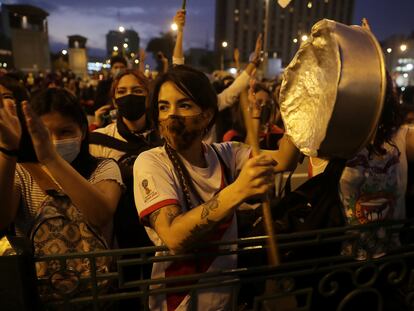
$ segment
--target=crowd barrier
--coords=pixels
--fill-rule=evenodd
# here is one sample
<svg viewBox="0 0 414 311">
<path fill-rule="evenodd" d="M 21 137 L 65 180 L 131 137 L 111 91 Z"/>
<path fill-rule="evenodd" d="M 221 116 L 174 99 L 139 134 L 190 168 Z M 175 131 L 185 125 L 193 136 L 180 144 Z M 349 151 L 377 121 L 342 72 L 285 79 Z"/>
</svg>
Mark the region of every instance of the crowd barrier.
<svg viewBox="0 0 414 311">
<path fill-rule="evenodd" d="M 148 299 L 153 295 L 188 292 L 191 298 L 190 310 L 204 310 L 203 306 L 198 306 L 197 293 L 208 289 L 227 288 L 231 293 L 231 310 L 414 310 L 414 220 L 406 221 L 364 225 L 355 227 L 337 228 L 289 234 L 279 234 L 277 238 L 281 260 L 281 264 L 275 267 L 267 265 L 265 236 L 242 238 L 235 241 L 205 245 L 190 254 L 154 256 L 154 252 L 166 250 L 161 247 L 152 247 L 104 251 L 33 258 L 29 256 L 17 259 L 12 264 L 6 261 L 15 256 L 0 257 L 0 271 L 4 277 L 0 290 L 0 310 L 12 310 L 16 306 L 21 306 L 15 310 L 129 310 L 149 310 Z M 187 260 L 230 255 L 238 254 L 238 268 L 158 279 L 150 279 L 149 272 L 154 262 Z M 369 253 L 366 260 L 357 260 L 352 256 L 340 255 L 342 241 L 357 241 L 362 232 L 372 232 L 380 227 L 391 233 L 400 234 L 401 246 L 388 251 L 386 255 L 379 258 L 372 258 Z M 34 277 L 34 266 L 42 263 L 59 268 L 54 273 L 39 279 Z M 90 268 L 90 275 L 80 275 L 68 266 L 73 259 L 83 260 Z M 109 271 L 96 273 L 96 265 L 104 256 L 112 261 L 112 267 Z M 10 286 L 22 286 L 15 303 Z M 36 290 L 41 299 L 36 300 L 33 295 Z"/>
</svg>

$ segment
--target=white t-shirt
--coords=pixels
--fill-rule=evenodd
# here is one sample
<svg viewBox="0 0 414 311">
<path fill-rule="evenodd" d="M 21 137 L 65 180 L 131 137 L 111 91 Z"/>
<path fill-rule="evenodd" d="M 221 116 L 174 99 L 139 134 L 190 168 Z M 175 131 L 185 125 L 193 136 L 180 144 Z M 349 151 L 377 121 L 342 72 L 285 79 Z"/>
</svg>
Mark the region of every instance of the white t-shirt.
<svg viewBox="0 0 414 311">
<path fill-rule="evenodd" d="M 167 155 L 164 147 L 158 147 L 140 154 L 134 165 L 134 192 L 136 206 L 141 219 L 146 223 L 150 214 L 161 208 L 172 204 L 180 206 L 183 212 L 186 212 L 184 194 L 181 189 L 178 176 L 174 167 Z M 196 190 L 204 201 L 209 201 L 224 185 L 224 173 L 216 153 L 210 145 L 204 144 L 205 156 L 208 167 L 204 168 L 197 167 L 192 165 L 182 157 L 181 158 L 193 181 Z M 154 279 L 180 275 L 235 268 L 237 264 L 237 257 L 232 255 L 213 258 L 209 262 L 197 263 L 189 261 L 183 262 L 158 262 L 153 264 L 152 278 Z M 250 149 L 247 145 L 236 143 L 215 144 L 223 160 L 234 178 L 238 174 L 250 155 Z M 198 291 L 197 300 L 200 310 L 226 310 L 230 301 L 230 293 L 228 288 L 218 288 Z M 169 306 L 168 310 L 187 310 L 190 306 L 190 297 L 185 292 L 182 296 L 176 295 L 160 295 L 150 300 L 150 309 L 155 310 L 167 310 L 167 305 Z M 215 237 L 208 237 L 208 241 L 218 240 L 227 241 L 237 239 L 237 221 L 235 215 L 226 223 L 222 224 L 218 230 L 214 233 Z M 156 232 L 150 228 L 146 227 L 147 233 L 154 244 L 158 246 L 163 244 Z M 191 194 L 191 202 L 194 207 L 203 203 L 197 201 L 195 197 Z M 169 252 L 159 252 L 157 256 L 165 255 Z M 195 268 L 201 266 L 205 267 L 201 270 Z"/>
<path fill-rule="evenodd" d="M 105 146 L 93 144 L 90 144 L 89 147 L 90 154 L 96 157 L 109 158 L 115 159 L 117 162 L 125 153 L 125 152 L 110 148 Z M 116 124 L 116 122 L 114 122 L 103 128 L 96 129 L 94 132 L 96 132 L 104 134 L 122 141 L 126 142 L 126 141 L 119 133 Z"/>
<path fill-rule="evenodd" d="M 383 147 L 387 150 L 386 155 L 378 155 L 372 154 L 370 158 L 366 148 L 359 152 L 353 159 L 349 160 L 342 174 L 339 185 L 341 199 L 348 224 L 354 225 L 391 220 L 400 220 L 406 218 L 405 196 L 407 184 L 407 167 L 406 146 L 407 126 L 402 126 L 392 139 L 393 144 L 386 143 Z M 356 258 L 365 260 L 368 250 L 375 258 L 385 254 L 387 250 L 399 245 L 398 238 L 393 237 L 382 228 L 378 230 L 363 233 L 356 249 Z M 352 254 L 352 245 L 345 245 L 344 254 Z"/>
</svg>

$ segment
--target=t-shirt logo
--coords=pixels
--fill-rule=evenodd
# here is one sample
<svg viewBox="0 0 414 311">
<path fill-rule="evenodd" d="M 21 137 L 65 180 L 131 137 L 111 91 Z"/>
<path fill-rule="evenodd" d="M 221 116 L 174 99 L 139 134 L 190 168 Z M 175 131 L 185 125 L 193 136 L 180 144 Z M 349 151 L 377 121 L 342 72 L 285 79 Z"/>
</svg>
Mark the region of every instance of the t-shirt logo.
<svg viewBox="0 0 414 311">
<path fill-rule="evenodd" d="M 144 189 L 146 193 L 146 195 L 150 194 L 151 191 L 148 187 L 148 180 L 146 179 L 145 178 L 142 182 L 142 186 Z"/>
<path fill-rule="evenodd" d="M 141 184 L 141 191 L 142 193 L 144 198 L 144 202 L 146 203 L 159 196 L 159 193 L 156 191 L 154 182 L 151 176 L 146 176 L 142 179 Z"/>
</svg>

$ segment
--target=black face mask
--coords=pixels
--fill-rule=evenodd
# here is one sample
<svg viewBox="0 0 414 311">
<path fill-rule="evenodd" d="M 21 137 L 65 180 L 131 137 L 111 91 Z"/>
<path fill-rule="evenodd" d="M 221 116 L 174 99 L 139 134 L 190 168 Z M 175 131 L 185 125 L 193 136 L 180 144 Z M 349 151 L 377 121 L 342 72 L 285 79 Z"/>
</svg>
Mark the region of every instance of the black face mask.
<svg viewBox="0 0 414 311">
<path fill-rule="evenodd" d="M 116 105 L 117 103 L 119 115 L 125 118 L 130 121 L 134 121 L 139 119 L 145 114 L 146 110 L 146 96 L 134 95 L 135 94 L 131 94 L 115 99 Z"/>
</svg>

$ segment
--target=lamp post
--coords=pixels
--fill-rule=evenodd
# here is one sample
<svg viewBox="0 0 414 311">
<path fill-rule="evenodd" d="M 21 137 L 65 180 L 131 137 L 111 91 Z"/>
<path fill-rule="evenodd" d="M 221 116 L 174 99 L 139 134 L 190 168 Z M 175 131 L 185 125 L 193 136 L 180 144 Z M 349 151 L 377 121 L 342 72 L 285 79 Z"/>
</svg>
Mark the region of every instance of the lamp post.
<svg viewBox="0 0 414 311">
<path fill-rule="evenodd" d="M 222 46 L 221 53 L 220 64 L 221 70 L 224 70 L 224 53 L 225 49 L 229 46 L 228 45 L 227 41 L 223 41 L 221 45 Z"/>
</svg>

